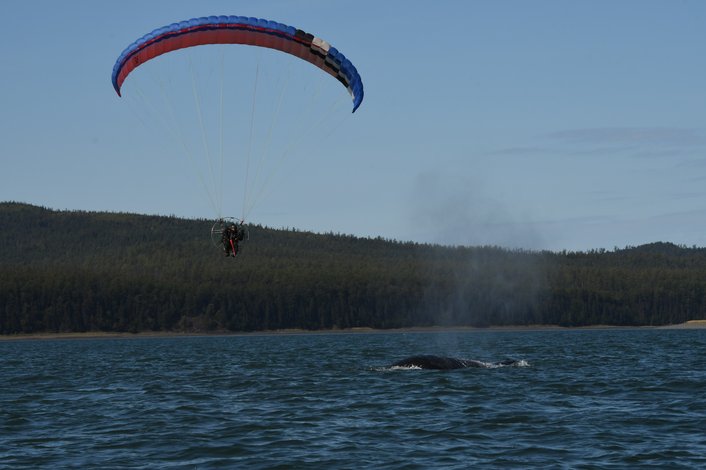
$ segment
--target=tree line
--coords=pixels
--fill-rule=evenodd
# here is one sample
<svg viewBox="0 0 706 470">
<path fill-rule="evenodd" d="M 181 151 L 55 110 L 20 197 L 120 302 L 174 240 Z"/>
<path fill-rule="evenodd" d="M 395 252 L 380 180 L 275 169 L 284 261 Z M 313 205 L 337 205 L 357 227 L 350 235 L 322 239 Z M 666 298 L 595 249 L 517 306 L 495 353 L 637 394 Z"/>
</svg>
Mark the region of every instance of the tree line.
<svg viewBox="0 0 706 470">
<path fill-rule="evenodd" d="M 0 203 L 0 334 L 48 332 L 251 331 L 295 328 L 314 330 L 360 327 L 393 328 L 420 326 L 501 326 L 551 324 L 569 326 L 596 325 L 663 325 L 706 317 L 706 249 L 658 243 L 610 251 L 566 252 L 511 250 L 498 247 L 449 247 L 330 233 L 323 234 L 253 225 L 237 259 L 227 258 L 210 241 L 211 221 L 117 213 L 60 211 L 19 203 Z"/>
</svg>

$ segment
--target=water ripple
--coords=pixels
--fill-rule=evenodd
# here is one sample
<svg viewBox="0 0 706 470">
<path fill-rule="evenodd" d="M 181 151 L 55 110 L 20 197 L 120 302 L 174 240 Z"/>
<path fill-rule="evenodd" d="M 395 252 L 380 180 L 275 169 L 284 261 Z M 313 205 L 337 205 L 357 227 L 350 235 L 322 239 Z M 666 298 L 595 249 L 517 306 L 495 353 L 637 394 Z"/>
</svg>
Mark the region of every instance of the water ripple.
<svg viewBox="0 0 706 470">
<path fill-rule="evenodd" d="M 706 351 L 706 337 L 703 331 L 612 330 L 608 331 L 502 332 L 263 336 L 192 338 L 0 342 L 0 377 L 0 468 L 106 467 L 111 468 L 466 468 L 477 466 L 488 468 L 631 468 L 635 467 L 694 468 L 706 466 L 706 440 L 703 436 L 706 402 L 698 398 L 706 385 L 706 369 L 701 361 Z M 524 360 L 526 366 L 445 371 L 391 370 L 385 366 L 409 354 L 440 354 L 492 362 L 509 356 Z"/>
</svg>

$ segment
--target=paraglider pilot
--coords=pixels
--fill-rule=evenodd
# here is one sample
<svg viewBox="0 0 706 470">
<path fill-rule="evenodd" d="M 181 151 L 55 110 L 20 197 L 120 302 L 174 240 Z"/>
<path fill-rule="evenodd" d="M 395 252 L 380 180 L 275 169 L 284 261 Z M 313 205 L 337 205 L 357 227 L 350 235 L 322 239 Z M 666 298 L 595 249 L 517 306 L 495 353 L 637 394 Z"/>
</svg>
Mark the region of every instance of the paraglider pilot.
<svg viewBox="0 0 706 470">
<path fill-rule="evenodd" d="M 224 251 L 225 257 L 231 256 L 235 257 L 238 252 L 238 241 L 243 238 L 236 224 L 232 223 L 223 230 L 222 235 L 222 240 Z"/>
</svg>

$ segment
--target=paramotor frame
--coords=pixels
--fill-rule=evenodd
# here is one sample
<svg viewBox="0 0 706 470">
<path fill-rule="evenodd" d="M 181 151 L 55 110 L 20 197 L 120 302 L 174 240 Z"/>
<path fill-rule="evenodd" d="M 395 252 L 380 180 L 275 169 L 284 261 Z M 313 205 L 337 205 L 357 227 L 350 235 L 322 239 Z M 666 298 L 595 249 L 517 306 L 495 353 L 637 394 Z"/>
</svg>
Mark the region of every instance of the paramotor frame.
<svg viewBox="0 0 706 470">
<path fill-rule="evenodd" d="M 245 241 L 249 240 L 249 231 L 244 221 L 244 220 L 233 217 L 223 217 L 216 220 L 212 226 L 211 231 L 211 238 L 213 245 L 217 248 L 221 249 L 223 246 L 222 236 L 227 227 L 234 224 L 237 228 L 242 238 L 238 237 L 240 241 Z"/>
</svg>

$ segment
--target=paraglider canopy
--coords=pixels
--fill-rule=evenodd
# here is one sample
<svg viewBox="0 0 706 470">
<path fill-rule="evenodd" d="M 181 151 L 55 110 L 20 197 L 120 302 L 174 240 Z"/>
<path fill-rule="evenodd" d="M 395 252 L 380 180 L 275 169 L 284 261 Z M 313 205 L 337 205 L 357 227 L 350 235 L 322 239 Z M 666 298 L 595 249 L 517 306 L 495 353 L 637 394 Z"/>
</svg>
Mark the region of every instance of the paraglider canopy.
<svg viewBox="0 0 706 470">
<path fill-rule="evenodd" d="M 139 39 L 126 48 L 115 63 L 112 74 L 112 82 L 115 90 L 120 96 L 122 84 L 130 73 L 143 63 L 163 54 L 179 49 L 208 44 L 238 44 L 258 46 L 278 50 L 298 57 L 313 64 L 333 76 L 347 88 L 353 100 L 353 113 L 361 105 L 364 95 L 362 81 L 355 67 L 344 55 L 325 41 L 299 29 L 269 20 L 237 16 L 211 16 L 192 19 L 157 29 Z"/>
<path fill-rule="evenodd" d="M 213 244 L 223 248 L 227 257 L 238 254 L 238 242 L 248 238 L 248 232 L 244 222 L 254 208 L 275 185 L 274 175 L 282 167 L 287 156 L 300 150 L 296 147 L 311 143 L 320 146 L 350 114 L 337 112 L 346 98 L 336 83 L 302 63 L 309 62 L 345 86 L 353 100 L 353 113 L 362 104 L 364 94 L 361 77 L 353 64 L 329 43 L 302 30 L 269 20 L 238 16 L 209 16 L 175 23 L 156 29 L 133 42 L 118 57 L 112 71 L 111 80 L 116 93 L 121 96 L 126 78 L 136 70 L 125 93 L 142 123 L 161 125 L 168 135 L 167 146 L 159 151 L 159 155 L 172 155 L 174 145 L 191 160 L 217 219 L 210 231 Z M 228 205 L 239 198 L 234 191 L 242 190 L 242 210 L 240 219 L 223 218 L 223 190 L 228 191 Z M 272 58 L 279 71 L 270 74 L 266 64 L 261 63 L 262 56 Z M 305 71 L 302 79 L 289 88 L 292 69 Z M 242 184 L 235 183 L 230 175 L 242 176 Z M 245 86 L 251 73 L 252 87 Z M 249 68 L 248 59 L 258 58 Z M 230 45 L 258 46 L 254 47 L 234 47 Z"/>
</svg>

